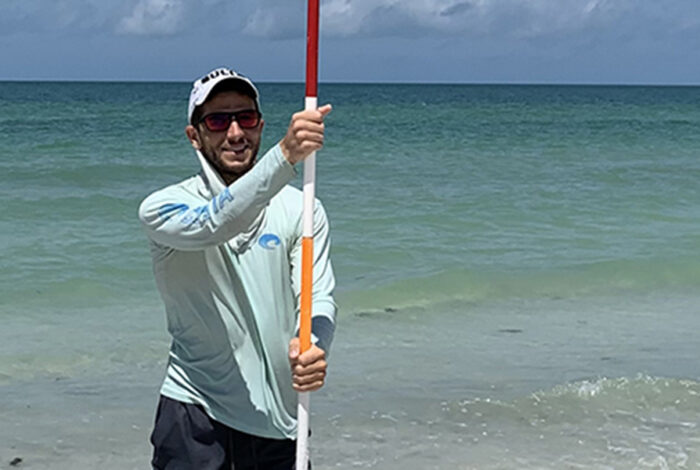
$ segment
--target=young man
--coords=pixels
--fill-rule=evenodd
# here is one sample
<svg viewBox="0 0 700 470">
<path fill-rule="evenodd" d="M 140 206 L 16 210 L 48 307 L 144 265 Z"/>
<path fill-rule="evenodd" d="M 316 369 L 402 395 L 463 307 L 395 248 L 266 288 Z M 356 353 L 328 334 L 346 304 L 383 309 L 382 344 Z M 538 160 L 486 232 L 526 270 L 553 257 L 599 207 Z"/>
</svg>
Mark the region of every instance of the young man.
<svg viewBox="0 0 700 470">
<path fill-rule="evenodd" d="M 285 137 L 256 162 L 263 127 L 258 90 L 250 80 L 229 69 L 216 69 L 194 83 L 190 96 L 186 132 L 202 167 L 201 173 L 147 196 L 138 212 L 149 238 L 155 277 L 166 311 L 168 329 L 173 339 L 151 441 L 154 447 L 153 464 L 154 469 L 180 470 L 239 469 L 286 470 L 294 469 L 297 391 L 315 391 L 325 383 L 326 355 L 334 333 L 336 306 L 332 294 L 335 282 L 329 258 L 329 228 L 323 206 L 316 200 L 314 214 L 313 316 L 312 327 L 314 346 L 300 356 L 297 336 L 301 259 L 302 193 L 288 184 L 296 174 L 293 166 L 323 146 L 324 118 L 331 110 L 330 105 L 294 114 Z"/>
</svg>

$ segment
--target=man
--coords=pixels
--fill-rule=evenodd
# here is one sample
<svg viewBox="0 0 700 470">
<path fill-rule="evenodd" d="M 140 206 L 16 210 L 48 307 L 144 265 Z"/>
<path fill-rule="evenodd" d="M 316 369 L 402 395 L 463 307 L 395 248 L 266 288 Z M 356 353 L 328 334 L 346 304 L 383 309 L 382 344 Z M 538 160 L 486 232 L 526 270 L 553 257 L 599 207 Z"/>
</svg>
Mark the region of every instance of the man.
<svg viewBox="0 0 700 470">
<path fill-rule="evenodd" d="M 302 192 L 288 185 L 296 173 L 293 166 L 323 146 L 324 118 L 331 110 L 330 105 L 294 114 L 285 137 L 256 162 L 263 126 L 258 89 L 250 80 L 229 69 L 217 69 L 194 82 L 190 97 L 186 133 L 203 169 L 199 174 L 147 196 L 138 212 L 149 238 L 157 286 L 165 304 L 168 328 L 173 340 L 151 440 L 154 447 L 153 468 L 173 470 L 245 469 L 288 470 L 294 468 L 297 391 L 315 391 L 325 383 L 326 355 L 334 333 L 336 305 L 332 297 L 334 278 L 329 258 L 329 228 L 324 209 L 318 200 L 314 207 L 313 347 L 300 356 L 297 319 L 300 290 L 302 206 Z"/>
</svg>

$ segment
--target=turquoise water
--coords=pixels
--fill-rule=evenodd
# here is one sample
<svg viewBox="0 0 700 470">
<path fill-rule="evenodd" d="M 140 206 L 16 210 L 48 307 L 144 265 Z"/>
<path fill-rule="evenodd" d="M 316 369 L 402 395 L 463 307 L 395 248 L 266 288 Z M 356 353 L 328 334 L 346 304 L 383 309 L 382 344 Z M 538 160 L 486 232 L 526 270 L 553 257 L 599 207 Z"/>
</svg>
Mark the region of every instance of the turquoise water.
<svg viewBox="0 0 700 470">
<path fill-rule="evenodd" d="M 694 468 L 700 461 L 697 353 L 700 343 L 693 333 L 700 325 L 700 87 L 624 87 L 323 84 L 320 99 L 333 103 L 324 150 L 319 154 L 317 195 L 323 200 L 331 220 L 341 322 L 333 355 L 335 374 L 316 402 L 319 467 L 407 468 L 406 462 L 422 461 L 420 468 Z M 167 348 L 162 308 L 155 289 L 146 240 L 135 218 L 139 201 L 151 191 L 184 178 L 199 170 L 183 132 L 188 83 L 0 83 L 0 318 L 0 388 L 8 398 L 0 406 L 11 425 L 0 432 L 0 459 L 23 451 L 28 468 L 44 468 L 51 459 L 104 468 L 143 468 L 148 456 L 147 434 Z M 302 84 L 261 84 L 266 148 L 281 137 L 291 114 L 302 105 Z M 86 452 L 76 442 L 95 434 L 105 445 Z M 68 429 L 58 445 L 56 434 L 39 431 L 49 423 Z M 104 460 L 115 440 L 124 451 Z M 542 400 L 551 411 L 543 414 L 533 408 Z M 108 414 L 117 426 L 99 422 Z M 535 445 L 541 434 L 550 447 Z"/>
<path fill-rule="evenodd" d="M 444 287 L 469 291 L 469 279 L 486 274 L 498 285 L 509 285 L 493 295 L 507 295 L 522 283 L 527 289 L 562 290 L 561 294 L 619 286 L 646 289 L 661 285 L 692 288 L 700 271 L 699 196 L 700 88 L 324 85 L 321 96 L 336 106 L 329 124 L 327 149 L 320 155 L 318 192 L 333 215 L 334 251 L 341 291 L 354 291 L 452 272 Z M 134 217 L 135 208 L 146 193 L 195 172 L 197 166 L 182 132 L 185 84 L 45 84 L 5 83 L 0 88 L 1 175 L 0 196 L 5 203 L 2 218 L 2 303 L 10 307 L 26 305 L 28 300 L 54 305 L 57 299 L 69 305 L 93 294 L 101 301 L 151 293 L 147 252 Z M 265 84 L 263 90 L 267 146 L 274 144 L 298 104 L 299 85 Z M 77 288 L 84 296 L 71 295 Z"/>
</svg>

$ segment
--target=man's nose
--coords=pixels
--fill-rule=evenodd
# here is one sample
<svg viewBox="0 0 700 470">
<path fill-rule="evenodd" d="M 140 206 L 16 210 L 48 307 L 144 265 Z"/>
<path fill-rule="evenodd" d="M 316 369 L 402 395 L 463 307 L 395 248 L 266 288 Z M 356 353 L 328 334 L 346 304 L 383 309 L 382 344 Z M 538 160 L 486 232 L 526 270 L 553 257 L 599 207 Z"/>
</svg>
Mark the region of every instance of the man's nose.
<svg viewBox="0 0 700 470">
<path fill-rule="evenodd" d="M 234 139 L 239 138 L 244 135 L 243 131 L 238 123 L 235 119 L 232 119 L 231 123 L 228 128 L 227 131 L 227 138 L 232 139 Z"/>
</svg>

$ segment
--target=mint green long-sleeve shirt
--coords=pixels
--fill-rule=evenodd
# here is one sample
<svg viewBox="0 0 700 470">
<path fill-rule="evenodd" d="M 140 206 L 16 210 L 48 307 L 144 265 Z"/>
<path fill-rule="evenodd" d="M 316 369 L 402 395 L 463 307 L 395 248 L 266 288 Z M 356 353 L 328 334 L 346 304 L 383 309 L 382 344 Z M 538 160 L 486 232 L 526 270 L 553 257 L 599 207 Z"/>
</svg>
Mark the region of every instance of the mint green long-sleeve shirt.
<svg viewBox="0 0 700 470">
<path fill-rule="evenodd" d="M 149 195 L 140 205 L 139 216 L 149 238 L 156 282 L 165 305 L 168 329 L 172 336 L 167 372 L 161 391 L 163 395 L 187 403 L 200 404 L 212 418 L 242 432 L 270 438 L 295 438 L 297 393 L 292 388 L 288 351 L 288 343 L 298 330 L 298 320 L 301 270 L 302 192 L 288 185 L 296 173 L 276 145 L 247 173 L 229 186 L 225 185 L 199 153 L 202 173 Z M 337 308 L 332 296 L 335 283 L 329 256 L 329 227 L 323 206 L 317 199 L 314 211 L 314 247 L 312 329 L 314 342 L 328 353 L 333 335 Z"/>
</svg>

